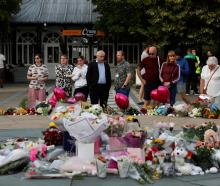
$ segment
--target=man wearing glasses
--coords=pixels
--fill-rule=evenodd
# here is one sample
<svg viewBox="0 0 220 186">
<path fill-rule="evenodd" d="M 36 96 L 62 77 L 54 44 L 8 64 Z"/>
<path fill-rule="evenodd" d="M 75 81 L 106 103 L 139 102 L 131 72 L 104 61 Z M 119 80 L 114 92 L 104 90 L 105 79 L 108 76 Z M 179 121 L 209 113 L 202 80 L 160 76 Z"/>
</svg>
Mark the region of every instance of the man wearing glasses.
<svg viewBox="0 0 220 186">
<path fill-rule="evenodd" d="M 99 50 L 96 54 L 96 60 L 88 64 L 88 70 L 86 76 L 87 84 L 89 88 L 89 92 L 90 96 L 91 104 L 100 104 L 100 106 L 105 107 L 107 106 L 107 103 L 109 95 L 109 91 L 111 87 L 111 76 L 110 67 L 108 63 L 104 61 L 105 57 L 105 53 L 103 50 Z"/>
<path fill-rule="evenodd" d="M 146 107 L 150 105 L 151 101 L 151 91 L 157 88 L 161 83 L 159 77 L 159 73 L 162 62 L 162 61 L 157 55 L 157 51 L 156 47 L 152 46 L 153 47 L 149 47 L 149 52 L 148 54 L 149 56 L 143 59 L 139 64 L 137 68 L 137 74 L 141 81 L 144 85 L 144 107 Z M 142 77 L 141 72 L 141 71 L 144 67 L 145 71 L 145 73 Z"/>
</svg>

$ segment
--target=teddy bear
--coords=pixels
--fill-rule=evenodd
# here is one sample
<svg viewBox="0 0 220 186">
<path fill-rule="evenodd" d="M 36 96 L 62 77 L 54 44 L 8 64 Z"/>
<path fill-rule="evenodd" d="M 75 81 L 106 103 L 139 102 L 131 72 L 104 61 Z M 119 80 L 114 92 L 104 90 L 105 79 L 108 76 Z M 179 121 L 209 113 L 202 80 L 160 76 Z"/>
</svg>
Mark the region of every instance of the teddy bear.
<svg viewBox="0 0 220 186">
<path fill-rule="evenodd" d="M 181 146 L 176 146 L 172 154 L 174 158 L 175 164 L 175 170 L 178 172 L 176 173 L 178 176 L 185 175 L 203 175 L 204 173 L 201 167 L 197 166 L 194 165 L 190 163 L 186 163 L 185 158 L 187 158 L 188 152 L 185 147 Z"/>
</svg>

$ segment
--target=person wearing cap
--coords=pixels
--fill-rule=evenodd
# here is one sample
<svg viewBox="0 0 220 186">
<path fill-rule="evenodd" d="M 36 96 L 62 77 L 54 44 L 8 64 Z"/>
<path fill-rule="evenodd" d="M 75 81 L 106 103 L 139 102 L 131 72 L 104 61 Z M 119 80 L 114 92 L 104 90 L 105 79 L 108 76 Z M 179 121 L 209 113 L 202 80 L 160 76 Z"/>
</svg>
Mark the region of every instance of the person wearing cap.
<svg viewBox="0 0 220 186">
<path fill-rule="evenodd" d="M 218 59 L 214 56 L 212 56 L 208 58 L 206 63 L 208 63 L 202 69 L 200 84 L 200 92 L 209 96 L 213 97 L 215 103 L 220 104 L 220 69 L 218 63 Z"/>
</svg>

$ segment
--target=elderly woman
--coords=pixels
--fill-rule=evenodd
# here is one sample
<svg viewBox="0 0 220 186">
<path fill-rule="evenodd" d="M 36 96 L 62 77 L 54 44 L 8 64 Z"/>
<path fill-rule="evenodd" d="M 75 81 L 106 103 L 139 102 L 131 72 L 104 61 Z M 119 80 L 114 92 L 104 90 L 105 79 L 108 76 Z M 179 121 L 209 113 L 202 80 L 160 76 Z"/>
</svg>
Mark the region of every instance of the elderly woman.
<svg viewBox="0 0 220 186">
<path fill-rule="evenodd" d="M 209 57 L 206 63 L 208 63 L 202 69 L 200 84 L 200 93 L 205 94 L 214 98 L 214 102 L 220 104 L 220 69 L 218 63 L 218 59 L 214 56 L 210 56 L 212 57 Z"/>
<path fill-rule="evenodd" d="M 67 55 L 63 54 L 60 59 L 60 64 L 58 64 L 55 66 L 56 82 L 56 87 L 58 87 L 63 88 L 70 98 L 71 95 L 72 97 L 72 82 L 71 77 L 68 76 L 71 75 L 73 71 L 73 66 L 69 64 L 68 63 L 68 59 Z"/>
<path fill-rule="evenodd" d="M 46 65 L 42 64 L 42 62 L 40 54 L 36 54 L 35 57 L 35 63 L 29 67 L 27 74 L 27 79 L 31 82 L 29 83 L 28 96 L 28 108 L 35 108 L 36 100 L 41 101 L 45 101 L 46 99 L 46 95 L 45 82 L 48 78 L 48 70 Z"/>
</svg>

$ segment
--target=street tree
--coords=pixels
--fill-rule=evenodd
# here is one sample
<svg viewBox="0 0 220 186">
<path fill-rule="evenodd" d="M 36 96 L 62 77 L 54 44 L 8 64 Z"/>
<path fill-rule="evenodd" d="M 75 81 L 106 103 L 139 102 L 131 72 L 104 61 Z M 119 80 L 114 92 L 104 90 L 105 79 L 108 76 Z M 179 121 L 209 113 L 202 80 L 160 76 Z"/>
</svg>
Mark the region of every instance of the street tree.
<svg viewBox="0 0 220 186">
<path fill-rule="evenodd" d="M 220 0 L 202 0 L 198 1 L 188 0 L 113 0 L 91 0 L 97 7 L 97 11 L 101 14 L 96 24 L 97 27 L 117 35 L 125 35 L 139 37 L 143 38 L 147 41 L 153 41 L 161 46 L 191 46 L 209 44 L 215 42 L 219 42 L 220 34 Z"/>
<path fill-rule="evenodd" d="M 1 33 L 8 31 L 8 27 L 11 19 L 13 15 L 17 13 L 19 11 L 20 5 L 22 0 L 0 0 L 0 28 L 1 26 L 0 32 L 3 32 Z"/>
</svg>

